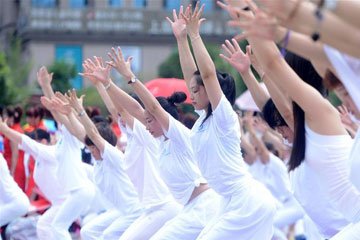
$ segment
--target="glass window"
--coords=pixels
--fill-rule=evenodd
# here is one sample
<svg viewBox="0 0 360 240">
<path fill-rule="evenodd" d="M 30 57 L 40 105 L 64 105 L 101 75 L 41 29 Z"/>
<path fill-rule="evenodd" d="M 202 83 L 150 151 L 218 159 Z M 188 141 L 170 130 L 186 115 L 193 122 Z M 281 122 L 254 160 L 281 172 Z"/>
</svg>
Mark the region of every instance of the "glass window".
<svg viewBox="0 0 360 240">
<path fill-rule="evenodd" d="M 133 0 L 133 6 L 136 8 L 145 8 L 147 4 L 147 0 Z"/>
<path fill-rule="evenodd" d="M 75 64 L 76 68 L 76 72 L 82 72 L 82 46 L 74 45 L 57 45 L 56 48 L 55 52 L 56 60 L 63 60 L 70 63 Z M 76 76 L 75 78 L 70 80 L 71 83 L 74 88 L 78 89 L 82 88 L 82 80 L 81 76 L 77 75 Z"/>
<path fill-rule="evenodd" d="M 84 8 L 88 5 L 88 1 L 86 0 L 69 0 L 69 7 L 72 8 Z"/>
<path fill-rule="evenodd" d="M 180 0 L 165 0 L 164 4 L 165 2 L 164 8 L 165 6 L 165 10 L 169 11 L 173 11 L 171 10 L 176 9 L 178 11 L 180 7 L 182 1 Z"/>
<path fill-rule="evenodd" d="M 112 7 L 121 7 L 123 3 L 123 0 L 109 0 L 109 6 Z"/>
<path fill-rule="evenodd" d="M 55 0 L 32 0 L 32 6 L 35 7 L 56 7 L 57 1 Z"/>
</svg>

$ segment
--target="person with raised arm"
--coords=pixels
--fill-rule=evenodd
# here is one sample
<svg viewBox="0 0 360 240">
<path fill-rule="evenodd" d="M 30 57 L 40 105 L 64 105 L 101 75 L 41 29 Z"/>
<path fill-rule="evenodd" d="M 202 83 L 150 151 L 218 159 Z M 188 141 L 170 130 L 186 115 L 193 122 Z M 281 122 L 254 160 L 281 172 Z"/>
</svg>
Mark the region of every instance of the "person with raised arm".
<svg viewBox="0 0 360 240">
<path fill-rule="evenodd" d="M 222 196 L 220 206 L 216 216 L 204 229 L 197 239 L 270 239 L 273 233 L 273 218 L 275 210 L 275 206 L 270 193 L 263 185 L 253 179 L 246 169 L 245 163 L 243 162 L 240 147 L 240 128 L 237 116 L 232 107 L 235 100 L 235 84 L 233 79 L 230 75 L 216 71 L 215 67 L 199 35 L 199 25 L 205 19 L 200 19 L 204 6 L 200 7 L 198 2 L 193 13 L 190 8 L 184 13 L 179 13 L 185 22 L 187 33 L 190 38 L 199 70 L 192 73 L 191 79 L 187 82 L 193 104 L 196 110 L 200 112 L 200 117 L 192 128 L 190 135 L 195 158 L 202 174 L 215 191 Z M 188 54 L 189 61 L 194 61 Z M 184 61 L 182 67 L 184 72 Z"/>
<path fill-rule="evenodd" d="M 338 221 L 344 218 L 352 224 L 345 232 L 355 240 L 359 235 L 360 205 L 360 193 L 350 181 L 348 160 L 352 144 L 352 140 L 342 125 L 339 113 L 323 95 L 323 89 L 319 77 L 311 76 L 309 72 L 305 72 L 301 61 L 289 63 L 293 64 L 294 70 L 285 62 L 275 44 L 267 40 L 261 40 L 255 37 L 249 37 L 248 39 L 261 66 L 270 77 L 273 82 L 286 91 L 293 102 L 295 141 L 289 164 L 291 180 L 295 196 L 306 212 L 315 223 L 325 238 L 333 237 L 344 228 L 344 221 Z M 256 15 L 261 14 L 261 10 L 251 1 L 247 1 L 255 16 L 239 12 L 244 21 L 248 21 L 245 31 L 256 26 Z M 308 188 L 307 184 L 312 184 L 312 189 Z"/>
<path fill-rule="evenodd" d="M 120 127 L 124 123 L 124 129 L 128 138 L 128 144 L 125 151 L 124 161 L 127 173 L 135 186 L 141 201 L 145 209 L 143 213 L 127 230 L 120 239 L 149 239 L 168 221 L 177 215 L 180 210 L 180 205 L 174 201 L 167 187 L 163 181 L 159 173 L 159 149 L 160 141 L 152 137 L 150 133 L 146 130 L 145 123 L 144 109 L 137 101 L 119 88 L 110 80 L 110 66 L 105 67 L 96 63 L 88 72 L 81 75 L 95 83 L 99 91 L 103 91 L 102 98 L 105 93 L 109 96 L 120 116 L 119 123 Z M 120 59 L 114 48 L 113 50 L 114 57 L 109 53 L 113 60 L 112 64 L 118 65 Z"/>
</svg>

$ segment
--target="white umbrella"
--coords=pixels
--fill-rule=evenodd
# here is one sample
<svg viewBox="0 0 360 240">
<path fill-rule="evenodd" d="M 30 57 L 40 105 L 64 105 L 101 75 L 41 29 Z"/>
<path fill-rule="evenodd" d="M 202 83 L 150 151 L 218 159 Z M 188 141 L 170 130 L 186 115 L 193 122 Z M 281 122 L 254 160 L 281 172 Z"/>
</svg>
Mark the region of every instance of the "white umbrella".
<svg viewBox="0 0 360 240">
<path fill-rule="evenodd" d="M 235 102 L 236 106 L 241 110 L 250 111 L 255 111 L 260 112 L 259 108 L 256 105 L 254 100 L 251 95 L 249 90 L 247 90 L 237 98 Z M 263 89 L 269 94 L 267 89 L 264 83 L 262 81 L 260 84 Z"/>
</svg>

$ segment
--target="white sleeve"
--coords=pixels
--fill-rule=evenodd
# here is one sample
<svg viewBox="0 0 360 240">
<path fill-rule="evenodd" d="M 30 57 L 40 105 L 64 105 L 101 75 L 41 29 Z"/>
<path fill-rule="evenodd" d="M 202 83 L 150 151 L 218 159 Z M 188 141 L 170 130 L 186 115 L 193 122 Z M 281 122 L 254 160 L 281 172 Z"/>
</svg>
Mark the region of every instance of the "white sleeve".
<svg viewBox="0 0 360 240">
<path fill-rule="evenodd" d="M 36 159 L 38 159 L 40 155 L 42 159 L 45 159 L 50 161 L 55 159 L 54 154 L 55 154 L 54 149 L 52 146 L 48 146 L 37 142 L 29 137 L 25 135 L 22 135 L 22 141 L 19 145 L 20 149 L 34 157 Z"/>
<path fill-rule="evenodd" d="M 178 147 L 187 148 L 185 149 L 191 148 L 190 135 L 190 130 L 184 126 L 184 125 L 174 118 L 169 114 L 168 113 L 169 123 L 169 128 L 167 132 L 163 127 L 163 130 L 166 137 L 170 139 L 176 143 Z"/>
<path fill-rule="evenodd" d="M 336 71 L 343 84 L 350 95 L 355 104 L 360 112 L 360 59 L 353 58 L 349 56 L 344 55 L 337 50 L 325 45 L 324 44 L 324 49 L 326 54 Z M 353 67 L 349 66 L 349 62 L 353 62 Z"/>
<path fill-rule="evenodd" d="M 104 152 L 100 155 L 102 155 L 103 161 L 107 161 L 110 164 L 116 169 L 121 168 L 123 169 L 123 162 L 124 154 L 117 148 L 113 146 L 109 143 L 106 140 L 105 143 Z"/>
<path fill-rule="evenodd" d="M 142 123 L 136 119 L 134 119 L 133 129 L 132 130 L 132 135 L 135 142 L 136 140 L 136 144 L 140 144 L 139 145 L 157 149 L 158 145 L 158 144 L 157 140 L 153 137 Z"/>
<path fill-rule="evenodd" d="M 279 191 L 284 199 L 282 200 L 286 200 L 290 198 L 291 198 L 292 194 L 290 184 L 290 180 L 288 172 L 286 167 L 282 160 L 278 158 L 278 157 L 271 153 L 270 156 L 272 162 L 274 163 L 273 166 L 276 169 L 273 169 L 277 177 L 276 181 L 278 188 Z"/>
<path fill-rule="evenodd" d="M 218 104 L 217 108 L 213 110 L 213 114 L 214 120 L 216 124 L 216 128 L 219 132 L 220 134 L 225 135 L 232 131 L 235 131 L 238 124 L 238 118 L 230 103 L 227 99 L 225 95 L 223 94 L 219 103 Z"/>
</svg>

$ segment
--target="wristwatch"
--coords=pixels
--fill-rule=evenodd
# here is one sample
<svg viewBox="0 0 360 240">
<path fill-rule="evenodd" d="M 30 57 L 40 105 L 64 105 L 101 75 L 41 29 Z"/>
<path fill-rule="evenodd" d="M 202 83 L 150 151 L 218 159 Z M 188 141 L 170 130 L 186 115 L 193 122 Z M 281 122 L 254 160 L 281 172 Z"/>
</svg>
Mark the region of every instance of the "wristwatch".
<svg viewBox="0 0 360 240">
<path fill-rule="evenodd" d="M 131 84 L 136 82 L 137 78 L 136 77 L 132 77 L 128 82 L 128 84 Z"/>
</svg>

